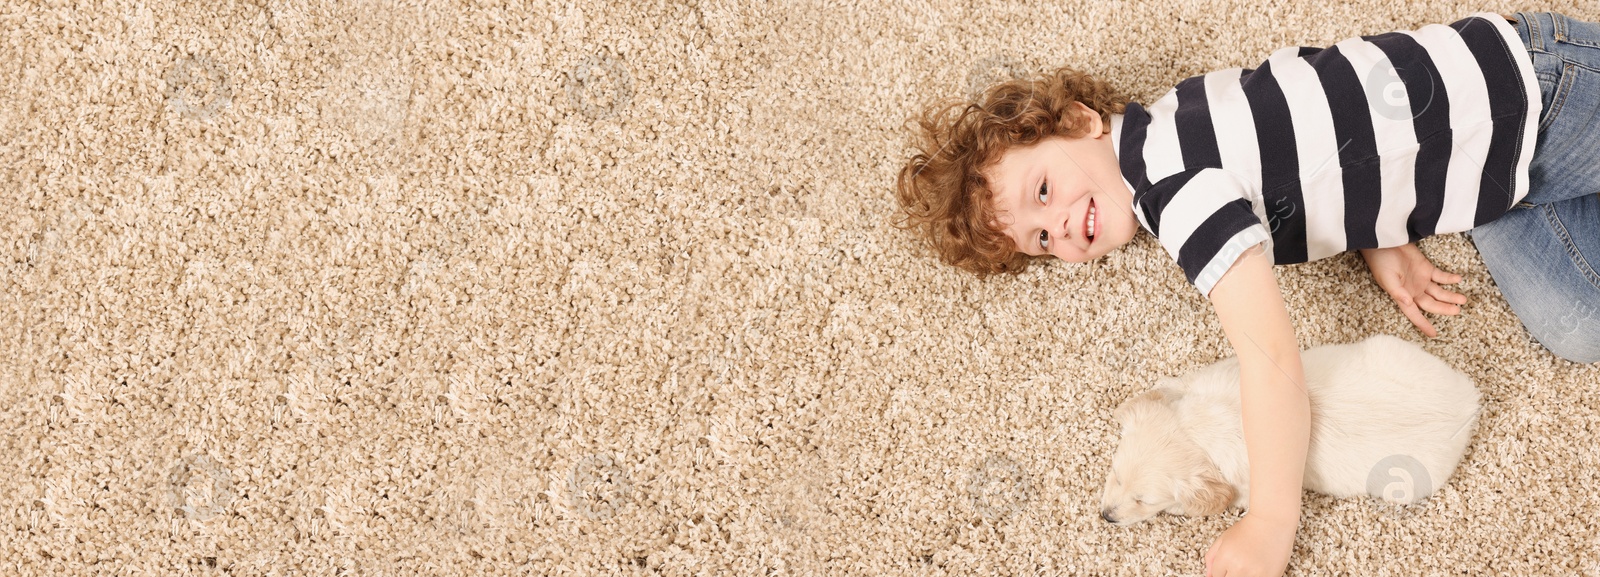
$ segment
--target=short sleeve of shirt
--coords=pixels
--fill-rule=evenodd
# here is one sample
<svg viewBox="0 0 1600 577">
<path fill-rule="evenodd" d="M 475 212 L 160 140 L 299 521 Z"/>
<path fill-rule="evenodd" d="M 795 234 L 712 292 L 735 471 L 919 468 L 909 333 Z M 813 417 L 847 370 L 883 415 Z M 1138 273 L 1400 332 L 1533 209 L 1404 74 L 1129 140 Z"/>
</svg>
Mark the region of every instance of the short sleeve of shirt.
<svg viewBox="0 0 1600 577">
<path fill-rule="evenodd" d="M 1135 197 L 1135 213 L 1141 224 L 1155 236 L 1183 270 L 1187 278 L 1205 297 L 1244 251 L 1258 244 L 1271 241 L 1270 232 L 1253 208 L 1248 189 L 1230 172 L 1215 168 L 1200 168 L 1177 173 L 1154 183 Z M 1271 249 L 1266 254 L 1270 259 Z"/>
</svg>

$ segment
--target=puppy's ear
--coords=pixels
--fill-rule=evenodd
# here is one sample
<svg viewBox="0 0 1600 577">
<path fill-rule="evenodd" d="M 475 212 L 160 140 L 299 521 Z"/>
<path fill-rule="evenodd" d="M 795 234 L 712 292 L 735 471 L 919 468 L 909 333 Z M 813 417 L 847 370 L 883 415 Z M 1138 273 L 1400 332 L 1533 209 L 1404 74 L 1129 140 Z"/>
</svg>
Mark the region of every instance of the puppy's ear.
<svg viewBox="0 0 1600 577">
<path fill-rule="evenodd" d="M 1160 393 L 1168 403 L 1175 403 L 1182 397 L 1185 386 L 1183 382 L 1176 378 L 1172 377 L 1163 377 L 1157 380 L 1157 384 L 1154 390 Z"/>
<path fill-rule="evenodd" d="M 1237 496 L 1236 490 L 1223 479 L 1218 471 L 1208 466 L 1203 472 L 1190 478 L 1179 481 L 1177 496 L 1182 515 L 1201 516 L 1220 514 L 1230 506 Z"/>
<path fill-rule="evenodd" d="M 1160 404 L 1165 402 L 1165 396 L 1161 389 L 1151 389 L 1126 400 L 1114 410 L 1113 417 L 1122 427 L 1127 427 L 1137 415 L 1143 413 L 1152 405 Z"/>
</svg>

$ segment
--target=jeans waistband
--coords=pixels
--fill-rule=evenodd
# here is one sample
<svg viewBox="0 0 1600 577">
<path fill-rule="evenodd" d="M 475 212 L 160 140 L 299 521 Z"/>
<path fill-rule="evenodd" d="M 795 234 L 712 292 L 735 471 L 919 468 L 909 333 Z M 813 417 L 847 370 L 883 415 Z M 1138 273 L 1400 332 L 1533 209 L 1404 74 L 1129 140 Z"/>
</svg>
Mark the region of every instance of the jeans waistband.
<svg viewBox="0 0 1600 577">
<path fill-rule="evenodd" d="M 1552 26 L 1549 13 L 1533 12 L 1517 12 L 1510 18 L 1513 27 L 1517 32 L 1525 47 L 1530 50 L 1543 50 L 1543 40 L 1540 29 L 1549 30 Z"/>
</svg>

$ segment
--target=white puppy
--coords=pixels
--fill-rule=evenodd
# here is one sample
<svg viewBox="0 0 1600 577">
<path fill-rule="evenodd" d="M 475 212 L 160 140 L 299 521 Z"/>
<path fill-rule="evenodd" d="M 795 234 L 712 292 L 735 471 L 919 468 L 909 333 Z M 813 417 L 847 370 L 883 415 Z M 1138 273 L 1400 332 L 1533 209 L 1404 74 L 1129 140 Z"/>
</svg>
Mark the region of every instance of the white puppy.
<svg viewBox="0 0 1600 577">
<path fill-rule="evenodd" d="M 1451 476 L 1473 434 L 1480 396 L 1471 380 L 1412 342 L 1381 334 L 1353 344 L 1320 346 L 1303 352 L 1301 358 L 1311 403 L 1311 431 L 1303 487 L 1336 497 L 1371 495 L 1406 504 L 1428 496 Z M 1126 526 L 1165 512 L 1182 515 L 1208 515 L 1248 504 L 1248 460 L 1242 433 L 1238 361 L 1231 357 L 1179 379 L 1162 378 L 1154 388 L 1121 404 L 1113 415 L 1124 429 L 1102 496 L 1102 519 Z"/>
</svg>

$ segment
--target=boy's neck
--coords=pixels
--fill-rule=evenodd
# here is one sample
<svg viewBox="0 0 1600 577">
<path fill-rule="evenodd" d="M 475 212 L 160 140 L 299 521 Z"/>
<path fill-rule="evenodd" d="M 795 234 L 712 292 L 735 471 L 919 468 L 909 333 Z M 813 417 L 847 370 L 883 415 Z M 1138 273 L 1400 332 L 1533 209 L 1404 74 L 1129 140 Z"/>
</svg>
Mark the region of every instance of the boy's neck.
<svg viewBox="0 0 1600 577">
<path fill-rule="evenodd" d="M 1113 113 L 1111 116 L 1111 144 L 1113 153 L 1117 161 L 1119 174 L 1121 174 L 1121 138 L 1125 115 L 1120 113 Z M 1124 181 L 1130 191 L 1137 192 L 1131 183 L 1127 182 L 1125 174 L 1123 177 Z"/>
<path fill-rule="evenodd" d="M 1117 158 L 1120 165 L 1120 146 L 1122 130 L 1125 114 L 1114 113 L 1110 115 L 1111 121 L 1111 134 L 1113 151 Z"/>
</svg>

